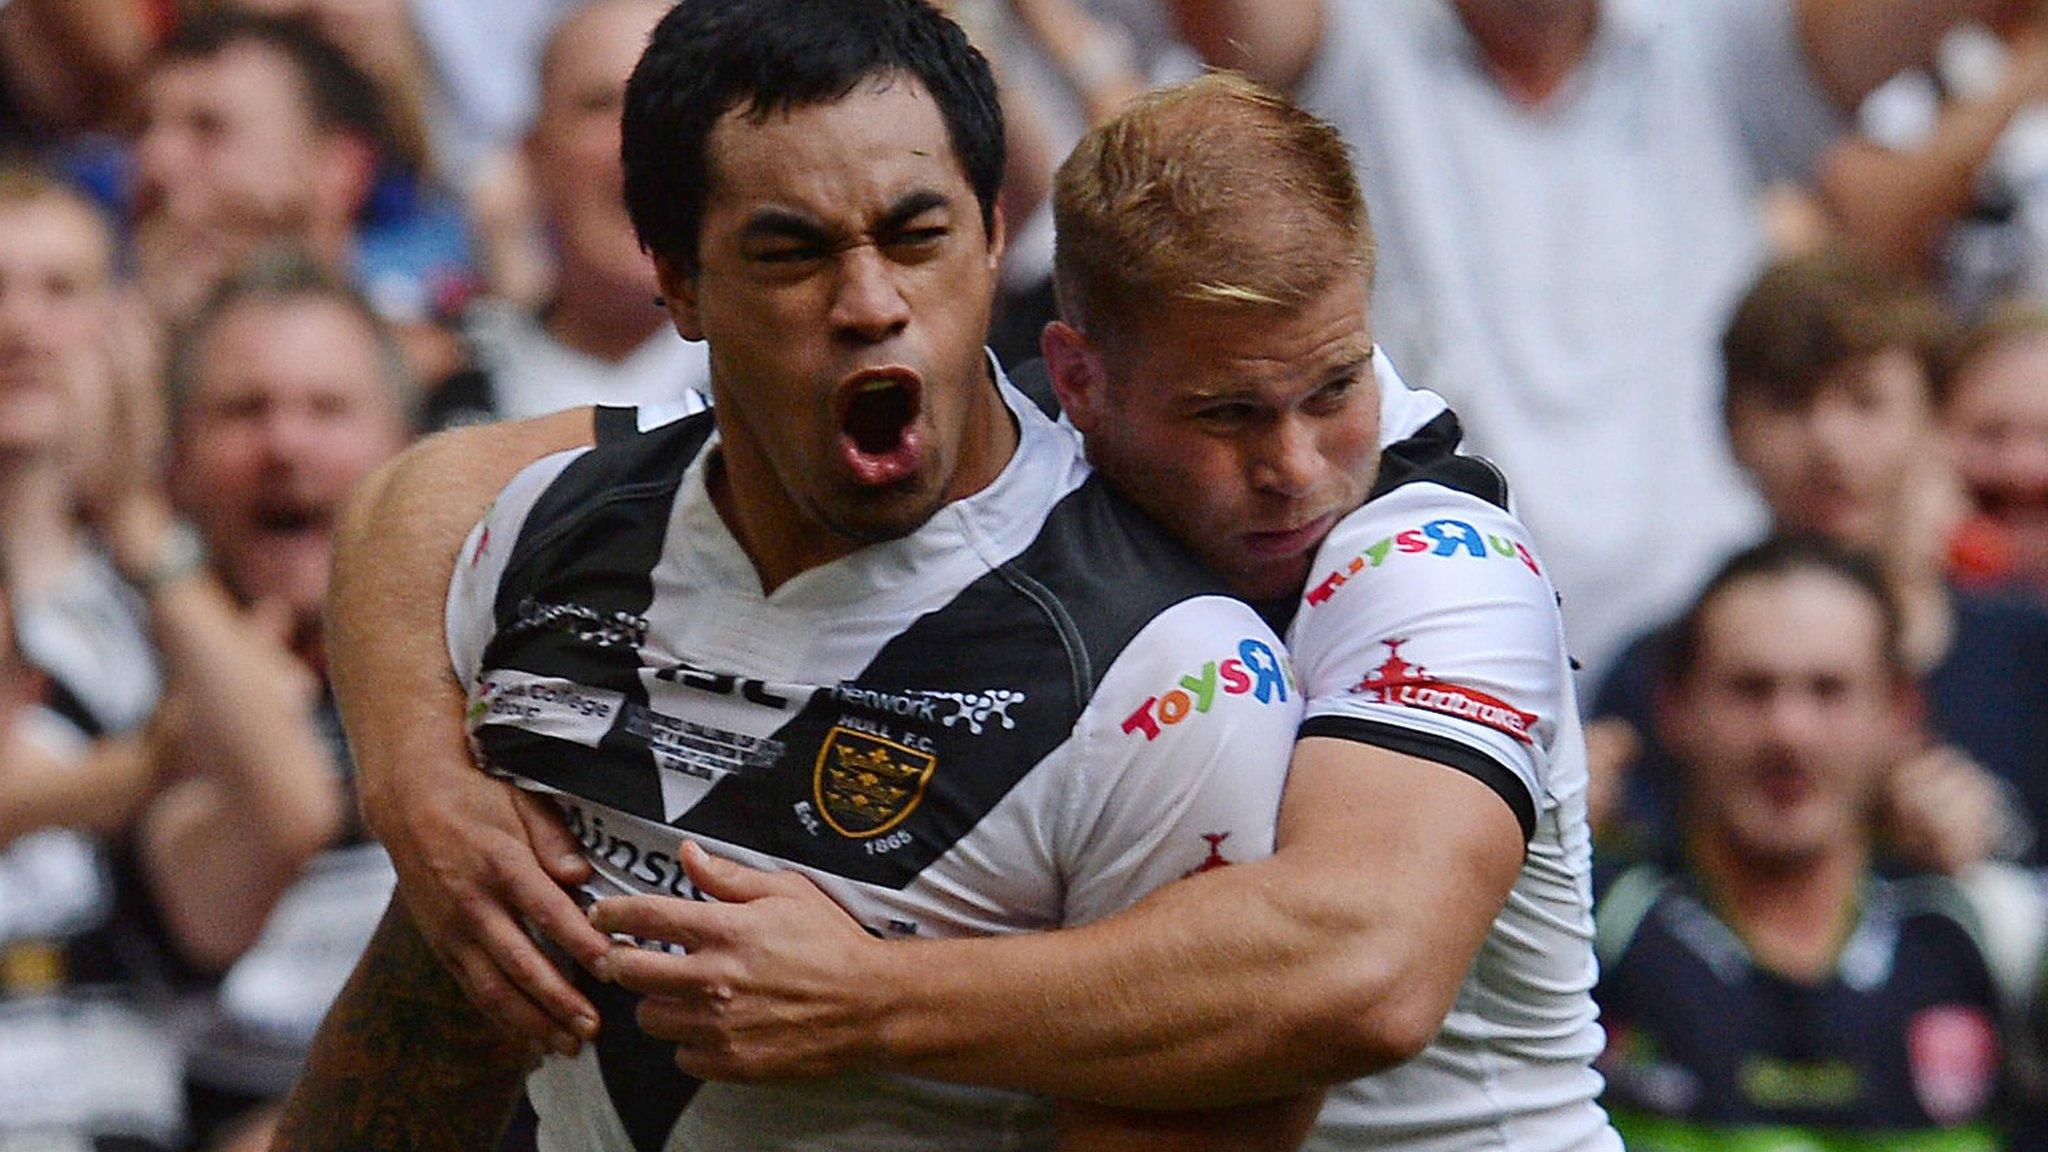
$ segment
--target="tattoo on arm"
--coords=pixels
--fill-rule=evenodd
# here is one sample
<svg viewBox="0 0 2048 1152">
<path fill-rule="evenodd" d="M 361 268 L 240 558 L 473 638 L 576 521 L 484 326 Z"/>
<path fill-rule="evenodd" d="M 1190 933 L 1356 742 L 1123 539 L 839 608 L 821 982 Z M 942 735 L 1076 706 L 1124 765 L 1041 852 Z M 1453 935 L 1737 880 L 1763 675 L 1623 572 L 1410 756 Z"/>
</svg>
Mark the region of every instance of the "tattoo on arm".
<svg viewBox="0 0 2048 1152">
<path fill-rule="evenodd" d="M 306 1071 L 286 1102 L 272 1152 L 492 1152 L 502 1137 L 530 1060 L 524 1047 L 497 1029 L 471 1005 L 428 947 L 395 895 L 366 951 L 316 1035 Z"/>
</svg>

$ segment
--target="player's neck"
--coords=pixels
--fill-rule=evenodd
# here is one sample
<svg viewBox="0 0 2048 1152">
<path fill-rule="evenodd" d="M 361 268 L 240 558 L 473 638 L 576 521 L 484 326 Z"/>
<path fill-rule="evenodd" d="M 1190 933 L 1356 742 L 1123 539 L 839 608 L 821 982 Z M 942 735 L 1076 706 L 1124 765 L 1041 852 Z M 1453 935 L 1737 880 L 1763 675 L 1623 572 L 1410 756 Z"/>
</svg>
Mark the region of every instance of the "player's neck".
<svg viewBox="0 0 2048 1152">
<path fill-rule="evenodd" d="M 1863 837 L 1847 838 L 1810 856 L 1790 861 L 1766 861 L 1727 839 L 1708 832 L 1695 837 L 1692 846 L 1693 867 L 1714 910 L 1745 943 L 1760 966 L 1801 981 L 1818 981 L 1832 970 L 1856 918 L 1861 887 L 1868 872 L 1869 849 Z"/>
<path fill-rule="evenodd" d="M 720 441 L 719 455 L 711 461 L 707 484 L 714 506 L 755 569 L 763 595 L 772 594 L 778 587 L 803 573 L 845 557 L 872 542 L 838 530 L 814 517 L 787 489 L 764 454 L 745 436 L 727 436 Z M 931 510 L 974 495 L 996 480 L 1018 449 L 1019 429 L 992 380 L 985 378 L 977 384 L 969 421 L 941 498 Z"/>
</svg>

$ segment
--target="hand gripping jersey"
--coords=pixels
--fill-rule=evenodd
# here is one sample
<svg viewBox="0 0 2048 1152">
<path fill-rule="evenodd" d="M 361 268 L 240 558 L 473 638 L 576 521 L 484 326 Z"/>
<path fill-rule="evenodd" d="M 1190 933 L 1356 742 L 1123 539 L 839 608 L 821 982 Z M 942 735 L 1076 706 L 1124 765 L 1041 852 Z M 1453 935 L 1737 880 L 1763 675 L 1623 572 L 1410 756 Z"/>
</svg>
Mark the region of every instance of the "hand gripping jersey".
<svg viewBox="0 0 2048 1152">
<path fill-rule="evenodd" d="M 1301 735 L 1355 740 L 1467 772 L 1492 788 L 1514 812 L 1529 843 L 1521 872 L 1436 1040 L 1399 1068 L 1331 1089 L 1309 1149 L 1516 1150 L 1619 1148 L 1595 1100 L 1601 1084 L 1589 1065 L 1602 1046 L 1590 993 L 1594 980 L 1585 755 L 1555 592 L 1525 529 L 1506 508 L 1505 484 L 1487 463 L 1457 454 L 1457 417 L 1445 411 L 1385 449 L 1373 498 L 1339 525 L 1322 547 L 1289 637 L 1307 706 Z"/>
<path fill-rule="evenodd" d="M 708 413 L 540 462 L 508 486 L 460 558 L 448 605 L 451 655 L 470 691 L 472 736 L 492 769 L 559 799 L 598 874 L 590 893 L 693 893 L 674 858 L 680 835 L 749 865 L 800 869 L 877 935 L 938 937 L 1045 929 L 1100 919 L 1175 877 L 1267 854 L 1301 702 L 1279 641 L 1247 606 L 1218 594 L 1209 575 L 1088 473 L 1074 438 L 1004 386 L 1022 433 L 1017 455 L 990 488 L 946 507 L 915 533 L 804 573 L 768 595 L 706 495 L 705 470 L 717 442 Z M 785 1087 L 696 1083 L 675 1071 L 672 1048 L 638 1034 L 616 988 L 588 985 L 610 1025 L 579 1059 L 550 1058 L 529 1081 L 543 1149 L 1025 1149 L 1051 1146 L 1048 1107 L 1029 1096 L 874 1074 Z"/>
<path fill-rule="evenodd" d="M 1800 1152 L 1988 1152 L 2006 1146 L 1991 1123 L 2004 1060 L 2000 996 L 1973 911 L 1952 884 L 1941 879 L 1867 880 L 1833 973 L 1813 983 L 1790 980 L 1756 964 L 1741 939 L 1708 907 L 1691 878 L 1650 863 L 1629 870 L 1607 887 L 1600 904 L 1601 1003 L 1610 1034 L 1601 1066 L 1609 1081 L 1608 1102 L 1632 1150 L 1682 1152 L 1703 1148 L 1784 1149 Z"/>
</svg>

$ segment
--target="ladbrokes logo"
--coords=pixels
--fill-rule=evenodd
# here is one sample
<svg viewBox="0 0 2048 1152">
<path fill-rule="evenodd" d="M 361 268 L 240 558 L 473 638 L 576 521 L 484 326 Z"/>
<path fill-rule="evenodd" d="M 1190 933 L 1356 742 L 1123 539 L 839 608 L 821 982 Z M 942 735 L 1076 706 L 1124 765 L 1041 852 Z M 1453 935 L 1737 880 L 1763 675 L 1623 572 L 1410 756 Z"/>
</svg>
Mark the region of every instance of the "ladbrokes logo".
<svg viewBox="0 0 2048 1152">
<path fill-rule="evenodd" d="M 1482 724 L 1526 744 L 1534 743 L 1529 731 L 1539 718 L 1489 694 L 1430 676 L 1424 666 L 1407 663 L 1398 652 L 1405 639 L 1381 641 L 1390 651 L 1387 659 L 1350 690 L 1374 702 L 1420 709 Z"/>
<path fill-rule="evenodd" d="M 1287 667 L 1268 644 L 1248 637 L 1238 644 L 1238 657 L 1219 662 L 1209 661 L 1197 672 L 1181 676 L 1176 687 L 1163 694 L 1149 697 L 1121 723 L 1123 733 L 1142 733 L 1147 741 L 1155 740 L 1167 726 L 1176 725 L 1195 715 L 1208 713 L 1219 695 L 1251 695 L 1262 704 L 1287 701 L 1290 684 Z"/>
<path fill-rule="evenodd" d="M 1378 568 L 1393 555 L 1426 555 L 1436 557 L 1459 557 L 1484 560 L 1491 558 L 1518 559 L 1531 573 L 1541 576 L 1541 569 L 1523 542 L 1498 534 L 1483 534 L 1469 522 L 1453 519 L 1438 519 L 1382 539 L 1360 552 L 1309 590 L 1306 601 L 1312 606 L 1323 604 L 1351 579 L 1370 568 Z"/>
<path fill-rule="evenodd" d="M 907 818 L 920 802 L 936 765 L 936 756 L 898 742 L 837 725 L 827 735 L 815 764 L 813 798 L 831 829 L 852 839 L 867 839 L 889 831 Z"/>
</svg>

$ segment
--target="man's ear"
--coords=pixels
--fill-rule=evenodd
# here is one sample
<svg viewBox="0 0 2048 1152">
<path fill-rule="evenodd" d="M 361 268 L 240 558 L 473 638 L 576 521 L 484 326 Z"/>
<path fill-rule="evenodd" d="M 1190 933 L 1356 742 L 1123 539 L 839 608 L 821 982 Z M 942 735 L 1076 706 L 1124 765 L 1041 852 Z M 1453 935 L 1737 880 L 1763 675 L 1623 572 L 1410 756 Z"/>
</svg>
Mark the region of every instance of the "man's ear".
<svg viewBox="0 0 2048 1152">
<path fill-rule="evenodd" d="M 695 275 L 685 275 L 670 259 L 657 255 L 652 258 L 662 295 L 661 301 L 670 315 L 677 331 L 685 340 L 702 341 L 704 337 L 695 289 L 696 281 Z"/>
<path fill-rule="evenodd" d="M 379 164 L 377 150 L 369 139 L 355 132 L 333 131 L 322 134 L 313 156 L 315 197 L 320 201 L 322 217 L 353 221 L 370 199 L 376 187 Z"/>
<path fill-rule="evenodd" d="M 1052 321 L 1041 333 L 1041 351 L 1062 410 L 1078 431 L 1088 434 L 1101 427 L 1105 415 L 1107 381 L 1101 355 L 1084 333 L 1063 321 Z"/>
<path fill-rule="evenodd" d="M 989 243 L 988 268 L 999 273 L 1007 244 L 1007 229 L 1005 212 L 999 199 L 993 206 L 988 238 Z"/>
</svg>

